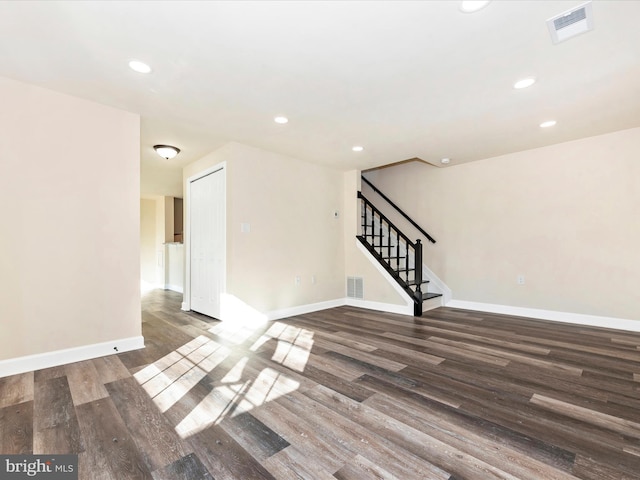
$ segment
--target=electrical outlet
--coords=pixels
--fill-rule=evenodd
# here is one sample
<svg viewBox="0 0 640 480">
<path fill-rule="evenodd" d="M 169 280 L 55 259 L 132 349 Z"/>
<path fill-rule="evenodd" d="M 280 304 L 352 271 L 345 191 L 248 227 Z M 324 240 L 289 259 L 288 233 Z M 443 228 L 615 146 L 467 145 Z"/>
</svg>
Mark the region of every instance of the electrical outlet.
<svg viewBox="0 0 640 480">
<path fill-rule="evenodd" d="M 298 275 L 296 275 L 294 279 L 295 285 L 298 286 L 301 284 L 301 277 Z"/>
<path fill-rule="evenodd" d="M 517 284 L 520 285 L 525 285 L 525 276 L 521 274 L 517 276 Z"/>
<path fill-rule="evenodd" d="M 311 277 L 311 282 L 312 284 L 316 284 L 316 277 L 317 276 L 313 275 Z"/>
</svg>

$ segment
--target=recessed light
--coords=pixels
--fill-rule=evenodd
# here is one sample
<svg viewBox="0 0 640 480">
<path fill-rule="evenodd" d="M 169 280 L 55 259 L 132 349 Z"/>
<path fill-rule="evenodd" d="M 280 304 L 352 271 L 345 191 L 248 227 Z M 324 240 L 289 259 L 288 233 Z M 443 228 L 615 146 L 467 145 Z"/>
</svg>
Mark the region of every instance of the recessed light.
<svg viewBox="0 0 640 480">
<path fill-rule="evenodd" d="M 460 2 L 460 10 L 465 13 L 473 13 L 478 11 L 482 9 L 487 6 L 490 2 L 490 0 L 464 0 Z"/>
<path fill-rule="evenodd" d="M 279 124 L 285 124 L 289 121 L 287 117 L 283 116 L 276 116 L 275 118 L 274 116 L 274 121 Z"/>
<path fill-rule="evenodd" d="M 554 120 L 551 120 L 543 122 L 539 125 L 542 128 L 548 128 L 556 125 L 557 122 Z"/>
<path fill-rule="evenodd" d="M 128 66 L 133 70 L 139 73 L 149 73 L 152 71 L 151 67 L 147 64 L 141 61 L 137 60 L 130 60 Z"/>
<path fill-rule="evenodd" d="M 513 86 L 514 89 L 522 89 L 527 88 L 533 85 L 536 81 L 537 80 L 533 77 L 528 77 L 517 81 Z"/>
<path fill-rule="evenodd" d="M 443 158 L 439 161 L 443 164 L 448 164 L 450 163 L 450 159 L 448 158 Z"/>
<path fill-rule="evenodd" d="M 365 149 L 364 148 L 363 146 L 353 146 L 352 149 L 352 151 L 357 152 L 361 152 Z"/>
</svg>

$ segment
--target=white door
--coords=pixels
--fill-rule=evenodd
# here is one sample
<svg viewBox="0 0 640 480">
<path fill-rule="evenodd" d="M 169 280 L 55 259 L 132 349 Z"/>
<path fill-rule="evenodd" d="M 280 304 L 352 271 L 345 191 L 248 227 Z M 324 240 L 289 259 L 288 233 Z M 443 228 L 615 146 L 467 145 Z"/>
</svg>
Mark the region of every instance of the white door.
<svg viewBox="0 0 640 480">
<path fill-rule="evenodd" d="M 215 318 L 220 318 L 220 309 L 221 295 L 225 289 L 226 226 L 225 219 L 226 199 L 225 192 L 225 170 L 222 168 L 191 182 L 190 187 L 190 236 L 190 309 Z"/>
</svg>

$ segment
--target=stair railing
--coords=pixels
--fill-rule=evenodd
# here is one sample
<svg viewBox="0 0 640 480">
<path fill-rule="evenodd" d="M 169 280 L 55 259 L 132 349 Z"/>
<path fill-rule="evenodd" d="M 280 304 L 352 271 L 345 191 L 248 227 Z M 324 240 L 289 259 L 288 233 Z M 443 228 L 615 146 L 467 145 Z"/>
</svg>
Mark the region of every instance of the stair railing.
<svg viewBox="0 0 640 480">
<path fill-rule="evenodd" d="M 401 284 L 406 291 L 411 291 L 410 285 L 415 285 L 416 291 L 412 292 L 415 301 L 421 310 L 422 300 L 422 244 L 420 238 L 413 242 L 402 232 L 359 191 L 357 196 L 362 202 L 361 225 L 362 229 L 361 236 L 365 243 L 373 247 L 369 250 Z M 399 278 L 394 274 L 404 269 L 405 278 Z M 413 257 L 413 268 L 410 268 L 411 264 L 409 260 Z M 382 255 L 386 248 L 386 257 Z M 413 271 L 413 280 L 409 277 Z M 404 268 L 399 267 L 404 261 Z M 395 261 L 396 269 L 392 268 Z M 401 246 L 405 248 L 401 253 Z M 387 244 L 382 243 L 386 239 Z M 414 252 L 412 257 L 410 251 Z M 405 256 L 401 257 L 402 252 Z"/>
<path fill-rule="evenodd" d="M 367 179 L 363 176 L 361 176 L 362 180 L 373 189 L 373 191 L 379 195 L 390 205 L 417 229 L 432 243 L 436 244 L 436 240 L 432 237 L 419 225 L 382 192 L 376 187 Z"/>
</svg>

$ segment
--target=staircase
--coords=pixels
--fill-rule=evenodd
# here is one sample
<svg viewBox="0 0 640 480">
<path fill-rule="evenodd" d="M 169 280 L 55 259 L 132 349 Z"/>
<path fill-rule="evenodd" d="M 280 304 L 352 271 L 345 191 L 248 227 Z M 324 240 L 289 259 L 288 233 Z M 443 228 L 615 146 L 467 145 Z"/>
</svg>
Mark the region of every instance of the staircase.
<svg viewBox="0 0 640 480">
<path fill-rule="evenodd" d="M 414 316 L 421 316 L 424 302 L 432 298 L 440 297 L 441 294 L 428 292 L 428 280 L 423 279 L 422 264 L 422 244 L 420 238 L 413 242 L 403 233 L 359 191 L 358 196 L 361 202 L 361 234 L 356 237 L 414 301 Z M 435 242 L 431 237 L 427 236 L 430 241 Z M 399 210 L 391 201 L 390 203 Z"/>
</svg>

